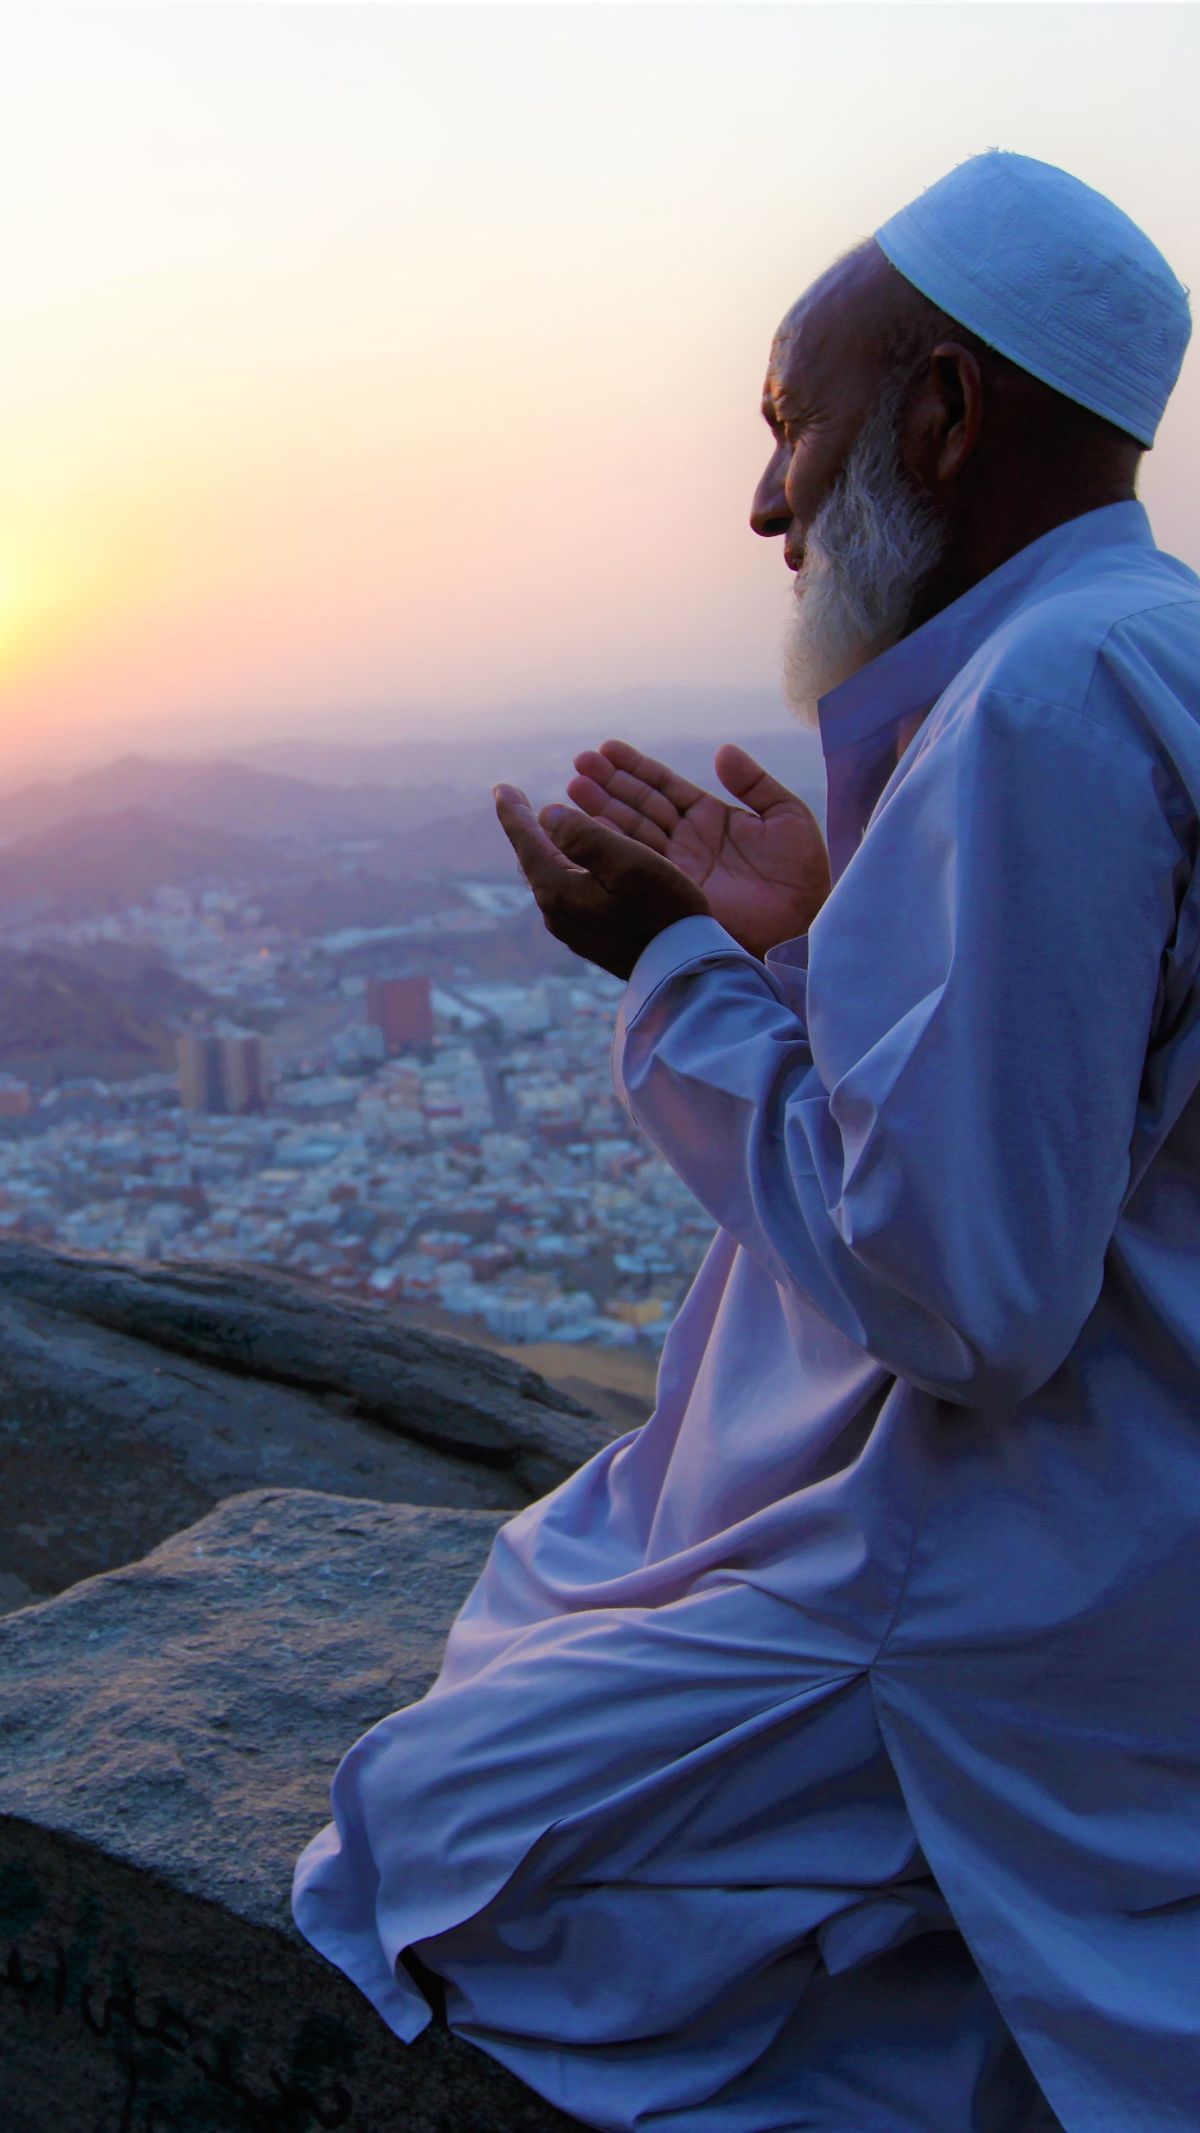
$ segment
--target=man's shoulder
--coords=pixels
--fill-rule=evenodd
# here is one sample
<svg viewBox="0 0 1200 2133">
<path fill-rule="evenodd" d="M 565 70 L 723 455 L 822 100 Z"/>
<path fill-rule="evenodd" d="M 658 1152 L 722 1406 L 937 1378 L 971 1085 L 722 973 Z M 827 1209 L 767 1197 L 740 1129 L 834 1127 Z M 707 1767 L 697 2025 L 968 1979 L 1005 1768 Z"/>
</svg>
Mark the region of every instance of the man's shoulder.
<svg viewBox="0 0 1200 2133">
<path fill-rule="evenodd" d="M 1106 727 L 1115 737 L 1143 746 L 1155 735 L 1175 737 L 1200 752 L 1200 579 L 1184 563 L 1162 551 L 1151 548 L 1095 555 L 1087 564 L 1047 583 L 1011 614 L 978 646 L 946 692 L 946 708 L 1002 702 L 1053 705 Z"/>
</svg>

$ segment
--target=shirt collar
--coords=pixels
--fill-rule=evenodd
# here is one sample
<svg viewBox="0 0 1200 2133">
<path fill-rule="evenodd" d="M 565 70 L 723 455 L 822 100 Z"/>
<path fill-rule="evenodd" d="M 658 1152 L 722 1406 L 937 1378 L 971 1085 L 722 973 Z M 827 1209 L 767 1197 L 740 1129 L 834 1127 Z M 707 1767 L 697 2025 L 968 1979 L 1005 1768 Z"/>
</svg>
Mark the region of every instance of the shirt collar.
<svg viewBox="0 0 1200 2133">
<path fill-rule="evenodd" d="M 1066 571 L 1083 556 L 1109 546 L 1156 547 L 1143 504 L 1133 500 L 1094 509 L 1058 525 L 1017 552 L 949 605 L 819 699 L 817 709 L 823 751 L 826 759 L 850 743 L 857 743 L 912 714 L 928 710 L 981 643 L 1041 584 Z"/>
</svg>

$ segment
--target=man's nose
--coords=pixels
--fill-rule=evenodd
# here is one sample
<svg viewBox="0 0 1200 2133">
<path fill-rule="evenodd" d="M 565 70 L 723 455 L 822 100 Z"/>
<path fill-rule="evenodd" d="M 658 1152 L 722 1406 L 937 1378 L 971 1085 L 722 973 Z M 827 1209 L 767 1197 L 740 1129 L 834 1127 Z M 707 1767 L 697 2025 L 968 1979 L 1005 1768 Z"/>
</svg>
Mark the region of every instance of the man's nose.
<svg viewBox="0 0 1200 2133">
<path fill-rule="evenodd" d="M 772 456 L 754 494 L 750 516 L 750 524 L 753 531 L 761 537 L 779 537 L 786 534 L 792 520 L 784 489 L 784 477 L 789 456 L 779 451 Z"/>
</svg>

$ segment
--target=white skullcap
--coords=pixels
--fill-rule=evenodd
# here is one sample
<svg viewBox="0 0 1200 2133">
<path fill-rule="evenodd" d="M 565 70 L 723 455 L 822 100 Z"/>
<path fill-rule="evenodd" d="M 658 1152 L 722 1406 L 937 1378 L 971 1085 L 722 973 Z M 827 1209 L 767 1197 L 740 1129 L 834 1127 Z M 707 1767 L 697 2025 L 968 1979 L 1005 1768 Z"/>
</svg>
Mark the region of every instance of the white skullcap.
<svg viewBox="0 0 1200 2133">
<path fill-rule="evenodd" d="M 962 163 L 883 224 L 873 238 L 900 274 L 936 306 L 1021 368 L 1149 446 L 1181 367 L 1191 329 L 1187 292 L 1142 230 L 1107 198 L 1056 166 L 995 148 Z"/>
</svg>

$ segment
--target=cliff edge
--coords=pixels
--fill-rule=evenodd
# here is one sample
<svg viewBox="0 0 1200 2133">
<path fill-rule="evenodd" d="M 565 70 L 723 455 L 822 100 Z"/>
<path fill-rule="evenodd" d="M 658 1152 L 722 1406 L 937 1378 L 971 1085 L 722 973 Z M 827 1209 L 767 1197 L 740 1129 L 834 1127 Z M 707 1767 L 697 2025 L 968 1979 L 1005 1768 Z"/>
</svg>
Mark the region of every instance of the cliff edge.
<svg viewBox="0 0 1200 2133">
<path fill-rule="evenodd" d="M 328 1787 L 339 1757 L 370 1723 L 424 1692 L 437 1669 L 446 1628 L 480 1569 L 501 1516 L 494 1512 L 385 1505 L 309 1492 L 265 1490 L 234 1498 L 145 1557 L 0 1622 L 0 2003 L 5 2133 L 553 2133 L 572 2124 L 479 2050 L 437 2027 L 405 2047 L 344 1977 L 309 1948 L 291 1922 L 289 1896 L 295 1857 L 328 1816 Z"/>
<path fill-rule="evenodd" d="M 138 1557 L 233 1494 L 261 1486 L 293 1485 L 390 1502 L 513 1510 L 554 1487 L 616 1432 L 576 1401 L 521 1365 L 465 1342 L 397 1326 L 382 1305 L 342 1301 L 315 1286 L 251 1266 L 153 1266 L 59 1253 L 19 1242 L 0 1245 L 0 1610 L 50 1596 L 77 1581 Z"/>
<path fill-rule="evenodd" d="M 143 1266 L 8 1243 L 0 1246 L 0 1621 L 0 2112 L 5 2133 L 546 2133 L 571 2124 L 491 2059 L 437 2025 L 404 2047 L 350 1983 L 306 1944 L 291 1922 L 290 1887 L 297 1854 L 329 1817 L 329 1785 L 340 1757 L 374 1721 L 424 1693 L 437 1670 L 446 1632 L 505 1516 L 561 1481 L 614 1434 L 599 1418 L 522 1366 L 464 1343 L 396 1326 L 383 1307 L 350 1303 L 255 1267 Z"/>
</svg>

